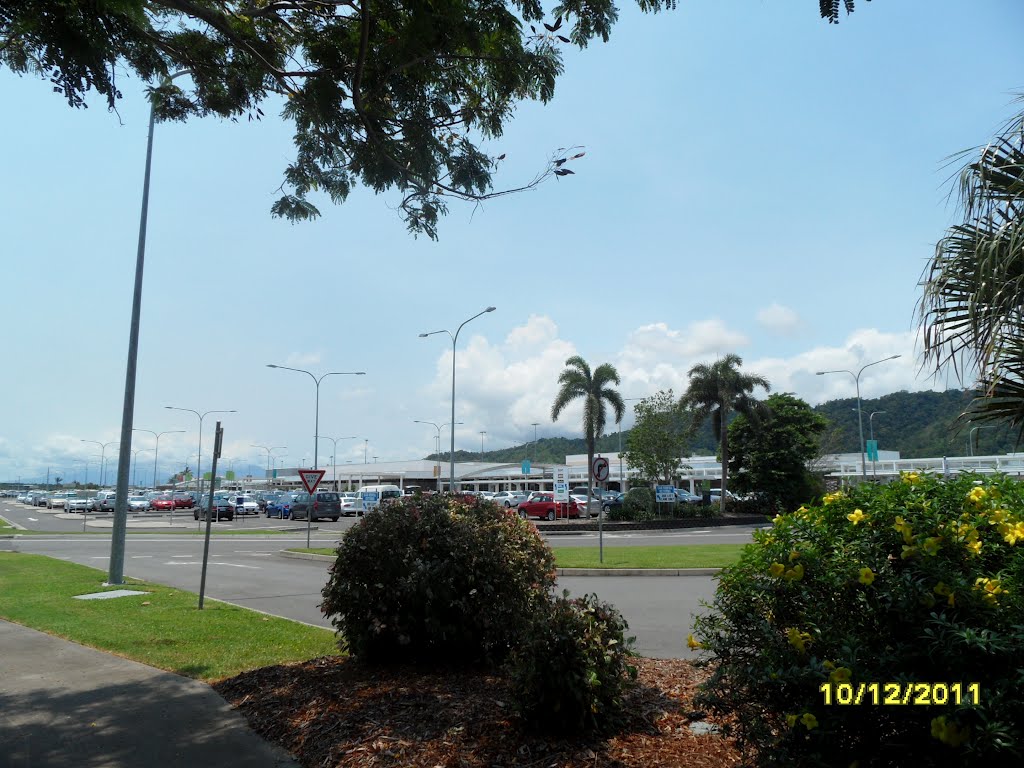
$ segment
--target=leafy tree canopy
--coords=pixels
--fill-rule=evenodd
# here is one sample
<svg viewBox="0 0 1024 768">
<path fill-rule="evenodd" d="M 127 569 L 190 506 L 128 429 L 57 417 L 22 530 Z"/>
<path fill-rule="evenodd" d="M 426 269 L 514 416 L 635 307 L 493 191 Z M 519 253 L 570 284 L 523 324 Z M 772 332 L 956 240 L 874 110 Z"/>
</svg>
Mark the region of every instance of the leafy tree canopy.
<svg viewBox="0 0 1024 768">
<path fill-rule="evenodd" d="M 769 396 L 765 402 L 769 415 L 759 424 L 740 414 L 728 427 L 729 441 L 732 451 L 729 468 L 735 489 L 742 493 L 758 491 L 790 511 L 802 503 L 810 501 L 816 489 L 807 465 L 819 454 L 819 438 L 828 425 L 827 419 L 813 410 L 805 401 L 788 393 L 777 393 Z"/>
<path fill-rule="evenodd" d="M 632 467 L 640 471 L 643 477 L 649 480 L 659 480 L 669 484 L 677 471 L 682 457 L 689 455 L 689 442 L 694 430 L 692 414 L 686 412 L 679 404 L 673 392 L 670 388 L 643 400 L 634 406 L 635 423 L 630 432 L 623 458 Z"/>
<path fill-rule="evenodd" d="M 480 200 L 502 193 L 492 189 L 492 173 L 503 156 L 490 157 L 480 143 L 501 135 L 517 100 L 551 100 L 562 68 L 562 46 L 586 47 L 592 39 L 607 41 L 618 12 L 611 0 L 566 0 L 546 9 L 539 0 L 433 0 L 424 3 L 383 0 L 113 0 L 85 3 L 74 0 L 7 0 L 0 4 L 0 66 L 48 78 L 72 107 L 85 107 L 89 90 L 102 94 L 111 110 L 121 96 L 117 75 L 126 70 L 151 83 L 159 118 L 174 121 L 209 115 L 231 118 L 263 116 L 259 105 L 276 93 L 287 98 L 282 115 L 295 124 L 295 157 L 285 170 L 281 196 L 271 211 L 295 222 L 320 215 L 307 196 L 314 191 L 323 191 L 336 203 L 343 202 L 358 182 L 378 192 L 397 188 L 402 194 L 401 213 L 410 231 L 436 237 L 438 220 L 451 199 Z M 564 149 L 527 187 L 551 176 L 573 173 L 565 164 L 581 154 Z M 644 12 L 673 8 L 676 0 L 636 0 Z"/>
</svg>

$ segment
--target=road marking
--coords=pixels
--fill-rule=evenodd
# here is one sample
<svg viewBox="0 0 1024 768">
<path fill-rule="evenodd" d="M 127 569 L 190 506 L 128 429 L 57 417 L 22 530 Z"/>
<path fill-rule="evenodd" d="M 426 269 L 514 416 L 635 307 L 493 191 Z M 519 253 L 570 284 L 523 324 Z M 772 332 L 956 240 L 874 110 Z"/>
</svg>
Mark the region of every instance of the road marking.
<svg viewBox="0 0 1024 768">
<path fill-rule="evenodd" d="M 132 556 L 131 559 L 142 559 L 151 558 L 154 556 L 148 555 L 144 555 L 142 556 Z"/>
<path fill-rule="evenodd" d="M 259 570 L 262 567 L 255 566 L 211 561 L 207 564 L 214 565 L 225 566 Z M 202 563 L 198 561 L 191 562 L 175 561 L 165 563 L 165 565 L 201 565 Z"/>
<path fill-rule="evenodd" d="M 183 558 L 190 558 L 194 556 L 191 554 L 174 554 L 176 555 L 171 555 L 172 557 Z"/>
<path fill-rule="evenodd" d="M 108 556 L 93 556 L 89 558 L 92 559 L 110 559 L 110 557 Z"/>
</svg>

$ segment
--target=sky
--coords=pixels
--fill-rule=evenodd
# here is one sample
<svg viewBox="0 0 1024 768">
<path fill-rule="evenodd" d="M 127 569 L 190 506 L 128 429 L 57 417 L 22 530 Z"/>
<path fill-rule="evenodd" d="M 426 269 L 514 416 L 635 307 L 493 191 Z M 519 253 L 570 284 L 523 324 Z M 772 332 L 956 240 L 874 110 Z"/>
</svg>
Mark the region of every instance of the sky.
<svg viewBox="0 0 1024 768">
<path fill-rule="evenodd" d="M 451 420 L 452 339 L 418 334 L 458 326 L 491 304 L 497 308 L 463 326 L 456 350 L 456 450 L 502 449 L 541 436 L 581 436 L 581 409 L 573 405 L 555 423 L 549 418 L 560 372 L 571 355 L 616 366 L 627 399 L 686 388 L 690 367 L 736 352 L 744 369 L 813 404 L 856 395 L 853 374 L 815 375 L 902 355 L 863 371 L 861 397 L 959 385 L 922 369 L 916 315 L 922 274 L 944 229 L 958 220 L 951 155 L 985 143 L 1015 111 L 1014 95 L 1024 90 L 1023 5 L 1019 0 L 864 1 L 836 27 L 821 21 L 813 1 L 683 0 L 675 11 L 646 16 L 625 1 L 609 42 L 566 53 L 566 72 L 550 104 L 522 104 L 493 150 L 507 155 L 495 186 L 511 188 L 531 179 L 558 147 L 582 147 L 573 175 L 478 206 L 454 203 L 436 241 L 409 236 L 397 212 L 398 195 L 357 189 L 341 207 L 319 200 L 323 218 L 294 226 L 269 214 L 292 150 L 290 126 L 267 104 L 263 122 L 198 121 L 156 126 L 133 426 L 159 434 L 160 479 L 197 458 L 199 418 L 191 411 L 236 410 L 203 420 L 203 470 L 208 470 L 214 420 L 224 423 L 223 459 L 237 472 L 262 472 L 270 446 L 285 467 L 313 463 L 317 387 L 306 374 L 267 368 L 272 363 L 322 373 L 365 371 L 365 376 L 327 376 L 318 389 L 321 436 L 320 465 L 417 459 L 435 451 L 435 427 Z M 142 83 L 125 75 L 116 115 L 94 96 L 87 110 L 71 110 L 47 81 L 2 71 L 4 168 L 0 196 L 5 374 L 0 385 L 0 480 L 98 479 L 99 444 L 119 440 L 148 114 Z M 154 435 L 138 431 L 133 441 L 139 484 L 152 480 Z"/>
</svg>

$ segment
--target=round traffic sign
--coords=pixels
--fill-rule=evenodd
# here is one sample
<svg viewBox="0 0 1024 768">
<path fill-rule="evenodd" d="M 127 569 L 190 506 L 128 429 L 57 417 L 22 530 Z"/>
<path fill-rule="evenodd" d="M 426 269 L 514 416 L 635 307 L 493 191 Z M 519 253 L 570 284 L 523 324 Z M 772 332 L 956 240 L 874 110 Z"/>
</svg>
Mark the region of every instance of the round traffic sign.
<svg viewBox="0 0 1024 768">
<path fill-rule="evenodd" d="M 593 460 L 592 470 L 593 478 L 600 482 L 603 482 L 607 480 L 609 476 L 609 463 L 607 458 L 602 457 L 598 457 Z"/>
</svg>

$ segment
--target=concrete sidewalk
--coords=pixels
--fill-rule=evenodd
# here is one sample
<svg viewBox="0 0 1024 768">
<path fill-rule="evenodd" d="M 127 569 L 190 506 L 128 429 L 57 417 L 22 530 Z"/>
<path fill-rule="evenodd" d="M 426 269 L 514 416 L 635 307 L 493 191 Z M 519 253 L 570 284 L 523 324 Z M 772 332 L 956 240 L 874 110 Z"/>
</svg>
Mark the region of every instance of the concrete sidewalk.
<svg viewBox="0 0 1024 768">
<path fill-rule="evenodd" d="M 0 619 L 0 768 L 173 768 L 223 768 L 227 766 L 265 766 L 269 768 L 298 765 L 286 751 L 263 740 L 206 684 L 100 652 Z"/>
</svg>

